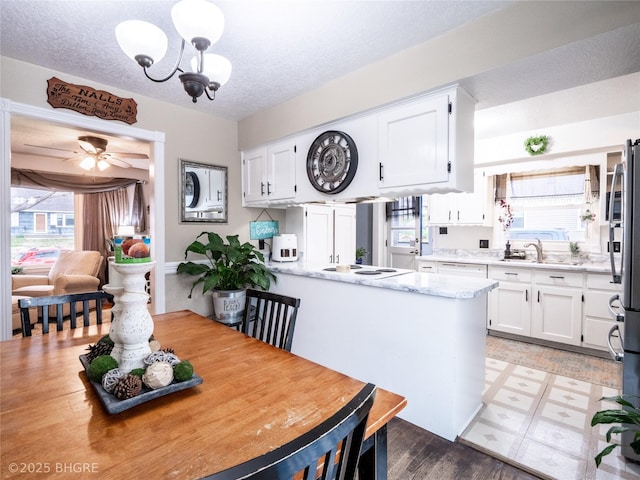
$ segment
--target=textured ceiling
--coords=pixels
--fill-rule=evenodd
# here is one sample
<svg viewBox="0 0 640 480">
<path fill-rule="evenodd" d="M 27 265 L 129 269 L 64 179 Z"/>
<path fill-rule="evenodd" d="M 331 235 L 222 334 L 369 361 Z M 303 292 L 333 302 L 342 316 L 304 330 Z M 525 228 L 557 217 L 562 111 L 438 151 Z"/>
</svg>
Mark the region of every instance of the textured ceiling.
<svg viewBox="0 0 640 480">
<path fill-rule="evenodd" d="M 231 79 L 219 91 L 214 102 L 202 100 L 193 105 L 175 78 L 165 83 L 155 84 L 145 79 L 141 69 L 120 50 L 114 35 L 114 27 L 125 19 L 142 19 L 158 25 L 169 35 L 169 48 L 166 58 L 150 70 L 160 77 L 171 69 L 179 50 L 179 37 L 171 25 L 170 10 L 176 0 L 78 0 L 0 0 L 0 53 L 5 56 L 229 119 L 240 120 L 256 112 L 291 99 L 368 64 L 434 38 L 509 5 L 511 1 L 343 0 L 303 0 L 289 1 L 255 0 L 216 1 L 225 14 L 226 26 L 220 41 L 209 50 L 228 57 L 233 65 Z M 623 27 L 607 26 L 602 34 L 548 51 L 460 81 L 477 100 L 479 110 L 640 71 L 640 22 Z M 78 132 L 71 132 L 62 148 L 77 149 L 75 142 Z M 56 137 L 42 131 L 40 144 Z M 494 134 L 476 125 L 479 136 Z M 118 151 L 133 151 L 134 146 L 123 145 Z M 18 140 L 12 129 L 12 143 L 31 143 Z M 540 112 L 550 122 L 550 112 Z M 109 147 L 121 147 L 112 140 Z"/>
</svg>

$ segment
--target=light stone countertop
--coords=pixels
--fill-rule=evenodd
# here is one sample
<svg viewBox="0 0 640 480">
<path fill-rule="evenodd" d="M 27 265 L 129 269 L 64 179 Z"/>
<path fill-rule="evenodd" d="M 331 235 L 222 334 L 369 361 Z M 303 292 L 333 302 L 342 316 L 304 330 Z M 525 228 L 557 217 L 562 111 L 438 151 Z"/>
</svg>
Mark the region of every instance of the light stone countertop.
<svg viewBox="0 0 640 480">
<path fill-rule="evenodd" d="M 429 261 L 461 263 L 485 265 L 504 266 L 512 268 L 524 268 L 545 269 L 595 273 L 611 273 L 611 266 L 609 261 L 597 262 L 586 262 L 577 264 L 573 264 L 565 261 L 544 261 L 547 263 L 538 263 L 531 259 L 521 260 L 505 260 L 492 256 L 483 256 L 461 255 L 457 256 L 443 255 L 435 254 L 437 255 L 425 255 L 417 257 L 417 261 Z"/>
<path fill-rule="evenodd" d="M 296 262 L 267 262 L 266 264 L 270 270 L 276 274 L 289 274 L 368 286 L 409 292 L 419 294 L 459 299 L 475 298 L 487 293 L 498 286 L 498 282 L 493 280 L 480 278 L 443 275 L 436 275 L 408 270 L 401 270 L 406 273 L 385 278 L 372 279 L 371 277 L 356 275 L 349 273 L 330 272 L 324 271 L 318 266 L 309 266 L 301 261 Z"/>
</svg>

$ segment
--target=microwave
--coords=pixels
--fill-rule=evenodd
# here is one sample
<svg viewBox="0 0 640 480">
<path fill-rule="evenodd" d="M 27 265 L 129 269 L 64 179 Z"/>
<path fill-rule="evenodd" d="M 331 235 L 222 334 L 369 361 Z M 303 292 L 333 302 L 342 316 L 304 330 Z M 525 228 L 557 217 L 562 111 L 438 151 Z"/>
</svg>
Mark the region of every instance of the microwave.
<svg viewBox="0 0 640 480">
<path fill-rule="evenodd" d="M 615 191 L 617 192 L 613 192 L 613 221 L 621 221 L 622 201 L 622 196 L 620 191 Z M 609 221 L 609 211 L 611 199 L 611 192 L 606 193 L 606 204 L 605 217 L 606 221 Z"/>
</svg>

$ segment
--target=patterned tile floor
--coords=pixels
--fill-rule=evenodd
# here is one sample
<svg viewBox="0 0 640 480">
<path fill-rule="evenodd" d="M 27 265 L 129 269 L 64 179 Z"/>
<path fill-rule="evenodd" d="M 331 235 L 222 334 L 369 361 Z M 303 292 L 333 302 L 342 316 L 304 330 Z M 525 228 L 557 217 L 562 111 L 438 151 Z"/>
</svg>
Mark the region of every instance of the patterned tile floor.
<svg viewBox="0 0 640 480">
<path fill-rule="evenodd" d="M 601 409 L 616 408 L 616 404 L 600 401 L 600 397 L 620 394 L 618 389 L 492 358 L 487 357 L 485 390 L 483 394 L 484 406 L 462 435 L 459 441 L 521 468 L 544 479 L 571 480 L 587 480 L 640 479 L 640 465 L 627 462 L 615 452 L 605 457 L 600 467 L 596 469 L 593 457 L 606 446 L 605 434 L 608 427 L 592 428 L 589 423 L 593 413 Z"/>
</svg>

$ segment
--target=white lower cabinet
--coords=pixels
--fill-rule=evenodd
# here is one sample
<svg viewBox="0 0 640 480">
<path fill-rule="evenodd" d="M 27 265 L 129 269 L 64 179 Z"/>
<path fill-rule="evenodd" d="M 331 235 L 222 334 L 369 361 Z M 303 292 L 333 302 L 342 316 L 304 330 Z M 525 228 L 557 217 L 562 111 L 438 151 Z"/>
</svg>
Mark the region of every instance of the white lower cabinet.
<svg viewBox="0 0 640 480">
<path fill-rule="evenodd" d="M 489 302 L 488 329 L 519 335 L 531 336 L 531 271 L 529 270 L 490 266 L 488 275 L 490 279 L 499 280 L 499 287 L 489 292 Z"/>
<path fill-rule="evenodd" d="M 610 298 L 621 293 L 621 285 L 611 283 L 611 274 L 606 274 L 588 273 L 586 277 L 586 285 L 587 289 L 585 297 L 584 308 L 584 314 L 582 328 L 582 345 L 586 347 L 604 350 L 608 350 L 607 341 L 609 330 L 617 323 L 614 318 L 608 307 Z M 619 301 L 615 301 L 613 306 L 619 306 Z M 620 326 L 622 329 L 623 325 L 621 322 Z"/>
<path fill-rule="evenodd" d="M 569 276 L 577 275 L 582 283 L 581 274 L 553 273 L 546 271 L 544 272 L 536 272 L 534 279 L 535 283 L 535 290 L 532 304 L 531 337 L 578 346 L 581 346 L 582 294 L 582 287 L 576 288 L 564 286 L 564 280 Z M 549 280 L 557 280 L 558 286 L 544 283 Z"/>
</svg>

